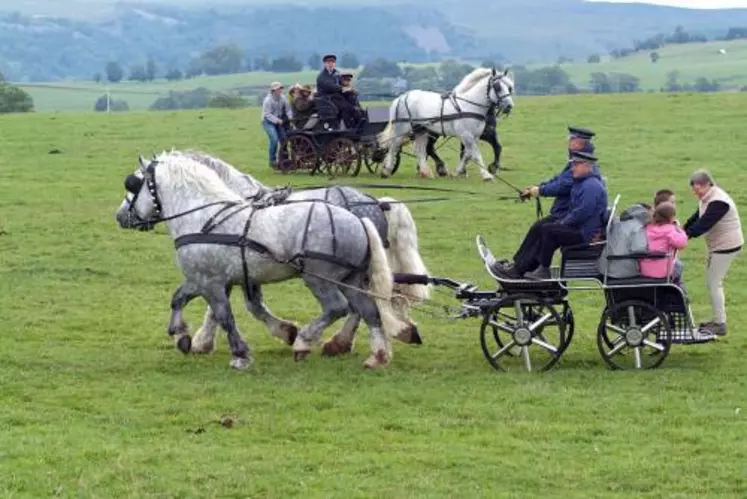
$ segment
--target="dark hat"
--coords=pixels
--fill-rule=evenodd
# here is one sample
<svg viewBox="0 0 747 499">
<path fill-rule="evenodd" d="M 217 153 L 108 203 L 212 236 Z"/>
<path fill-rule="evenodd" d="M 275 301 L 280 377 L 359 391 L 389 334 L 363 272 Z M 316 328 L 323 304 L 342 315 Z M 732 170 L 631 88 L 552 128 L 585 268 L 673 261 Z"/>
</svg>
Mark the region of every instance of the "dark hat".
<svg viewBox="0 0 747 499">
<path fill-rule="evenodd" d="M 339 76 L 342 78 L 352 78 L 354 77 L 353 73 L 349 72 L 344 72 Z"/>
<path fill-rule="evenodd" d="M 582 151 L 575 151 L 570 153 L 570 157 L 571 161 L 583 161 L 596 162 L 598 158 L 591 153 Z"/>
<path fill-rule="evenodd" d="M 337 59 L 335 55 L 333 54 L 328 54 L 323 57 L 323 62 L 327 62 L 325 61 L 330 60 L 336 61 Z"/>
<path fill-rule="evenodd" d="M 568 126 L 568 131 L 572 136 L 588 140 L 595 136 L 595 132 L 588 129 L 570 126 Z"/>
</svg>

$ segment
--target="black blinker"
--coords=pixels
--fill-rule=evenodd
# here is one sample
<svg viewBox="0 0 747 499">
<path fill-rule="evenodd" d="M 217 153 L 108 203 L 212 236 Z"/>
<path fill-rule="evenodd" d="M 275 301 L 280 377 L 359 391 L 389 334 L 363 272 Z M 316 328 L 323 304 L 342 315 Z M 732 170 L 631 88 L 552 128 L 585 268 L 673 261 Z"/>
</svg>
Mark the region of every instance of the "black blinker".
<svg viewBox="0 0 747 499">
<path fill-rule="evenodd" d="M 137 194 L 142 187 L 143 183 L 143 179 L 138 177 L 133 174 L 129 174 L 126 178 L 124 183 L 125 189 L 129 192 L 133 194 Z"/>
</svg>

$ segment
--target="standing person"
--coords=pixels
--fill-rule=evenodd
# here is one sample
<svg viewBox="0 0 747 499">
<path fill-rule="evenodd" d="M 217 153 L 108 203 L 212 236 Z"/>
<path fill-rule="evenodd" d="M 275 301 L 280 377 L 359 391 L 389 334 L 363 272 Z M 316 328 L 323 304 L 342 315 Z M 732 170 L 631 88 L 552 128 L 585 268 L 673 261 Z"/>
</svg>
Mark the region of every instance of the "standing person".
<svg viewBox="0 0 747 499">
<path fill-rule="evenodd" d="M 698 170 L 691 175 L 690 184 L 693 195 L 698 199 L 699 207 L 683 227 L 689 239 L 705 236 L 708 255 L 706 265 L 706 282 L 710 297 L 713 314 L 712 320 L 700 325 L 702 332 L 723 336 L 727 334 L 725 302 L 723 283 L 731 263 L 741 251 L 744 241 L 740 219 L 736 205 L 732 199 L 722 188 L 717 185 L 709 172 L 705 170 Z"/>
<path fill-rule="evenodd" d="M 291 108 L 283 94 L 283 85 L 279 82 L 273 82 L 270 87 L 270 91 L 263 101 L 263 114 L 262 125 L 269 139 L 269 163 L 271 168 L 277 168 L 279 159 L 278 154 L 278 149 L 284 147 L 286 138 L 285 125 L 293 116 Z"/>
</svg>

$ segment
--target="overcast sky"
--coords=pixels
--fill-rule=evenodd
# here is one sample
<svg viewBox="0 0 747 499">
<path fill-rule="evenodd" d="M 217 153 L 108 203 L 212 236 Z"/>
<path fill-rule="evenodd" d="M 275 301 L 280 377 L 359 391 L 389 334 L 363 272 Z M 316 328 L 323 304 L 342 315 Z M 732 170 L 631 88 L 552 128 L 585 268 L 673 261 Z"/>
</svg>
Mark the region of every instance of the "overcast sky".
<svg viewBox="0 0 747 499">
<path fill-rule="evenodd" d="M 618 3 L 627 3 L 631 2 L 638 3 L 644 3 L 682 7 L 703 9 L 708 8 L 747 8 L 747 0 L 648 0 L 644 1 L 636 0 L 588 0 L 591 1 L 610 1 Z"/>
</svg>

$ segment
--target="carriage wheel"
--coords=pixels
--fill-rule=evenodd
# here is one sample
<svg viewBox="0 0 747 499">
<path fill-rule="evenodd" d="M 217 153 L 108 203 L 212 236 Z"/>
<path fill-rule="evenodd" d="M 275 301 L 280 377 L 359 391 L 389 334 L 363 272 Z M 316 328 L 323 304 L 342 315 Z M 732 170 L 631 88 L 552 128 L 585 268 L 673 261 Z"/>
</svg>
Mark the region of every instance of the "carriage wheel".
<svg viewBox="0 0 747 499">
<path fill-rule="evenodd" d="M 287 145 L 289 153 L 289 157 L 285 162 L 281 162 L 281 168 L 286 171 L 301 170 L 313 170 L 317 167 L 319 160 L 317 150 L 312 140 L 308 137 L 304 135 L 293 135 L 287 139 Z"/>
<path fill-rule="evenodd" d="M 483 353 L 488 361 L 495 369 L 505 371 L 526 370 L 547 371 L 558 361 L 568 344 L 566 337 L 566 324 L 561 316 L 553 306 L 540 301 L 531 296 L 517 296 L 495 307 L 485 314 L 480 331 L 480 340 Z"/>
<path fill-rule="evenodd" d="M 331 140 L 324 149 L 323 157 L 326 171 L 332 177 L 344 175 L 357 176 L 360 171 L 362 160 L 361 156 L 355 143 L 350 139 L 342 137 L 338 137 Z"/>
<path fill-rule="evenodd" d="M 606 308 L 601 317 L 597 334 L 597 343 L 600 354 L 606 363 L 613 369 L 654 369 L 660 366 L 668 355 L 671 346 L 672 334 L 670 326 L 665 314 L 646 302 L 630 300 Z"/>
<path fill-rule="evenodd" d="M 563 320 L 566 325 L 565 345 L 563 349 L 563 353 L 567 349 L 571 342 L 575 331 L 575 319 L 572 310 L 568 304 L 564 304 Z"/>
<path fill-rule="evenodd" d="M 375 175 L 379 170 L 380 166 L 384 159 L 386 153 L 381 149 L 366 145 L 361 150 L 363 162 L 369 172 Z"/>
</svg>

